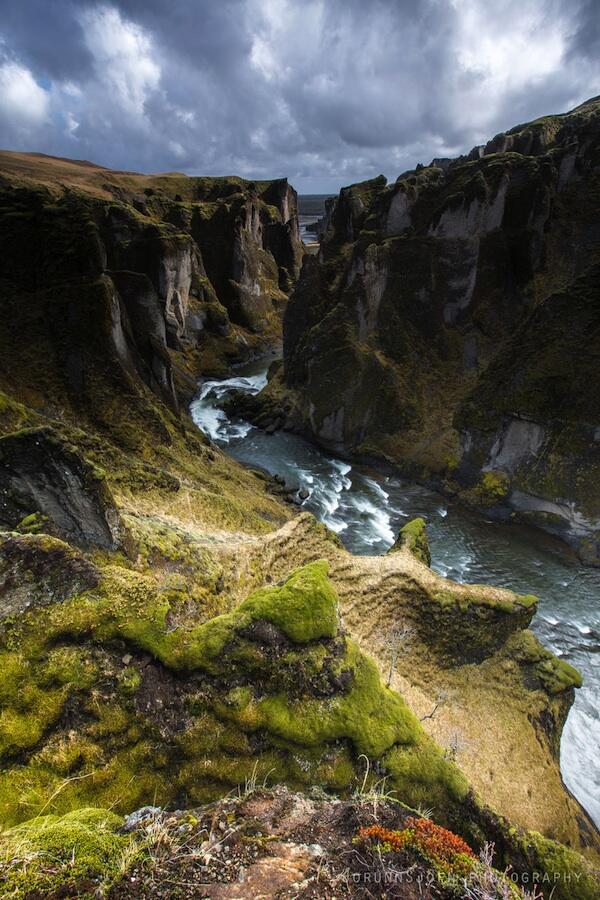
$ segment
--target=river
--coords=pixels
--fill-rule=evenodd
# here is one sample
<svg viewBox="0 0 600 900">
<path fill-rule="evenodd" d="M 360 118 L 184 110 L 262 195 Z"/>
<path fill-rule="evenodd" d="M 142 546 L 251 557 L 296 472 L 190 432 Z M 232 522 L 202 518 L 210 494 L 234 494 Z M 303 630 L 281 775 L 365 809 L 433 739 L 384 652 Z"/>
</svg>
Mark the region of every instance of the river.
<svg viewBox="0 0 600 900">
<path fill-rule="evenodd" d="M 600 827 L 600 571 L 582 567 L 566 548 L 528 529 L 489 521 L 432 491 L 399 478 L 334 458 L 299 436 L 281 431 L 270 436 L 246 422 L 230 420 L 220 406 L 223 397 L 234 388 L 256 394 L 266 383 L 269 360 L 261 360 L 237 370 L 235 376 L 222 381 L 204 381 L 189 411 L 200 429 L 239 462 L 282 476 L 290 484 L 309 494 L 301 505 L 337 533 L 350 552 L 371 555 L 384 554 L 393 542 L 401 526 L 416 515 L 426 520 L 434 570 L 459 582 L 488 583 L 539 596 L 540 604 L 531 628 L 548 648 L 578 668 L 584 679 L 566 723 L 561 744 L 561 772 L 566 785 Z"/>
</svg>

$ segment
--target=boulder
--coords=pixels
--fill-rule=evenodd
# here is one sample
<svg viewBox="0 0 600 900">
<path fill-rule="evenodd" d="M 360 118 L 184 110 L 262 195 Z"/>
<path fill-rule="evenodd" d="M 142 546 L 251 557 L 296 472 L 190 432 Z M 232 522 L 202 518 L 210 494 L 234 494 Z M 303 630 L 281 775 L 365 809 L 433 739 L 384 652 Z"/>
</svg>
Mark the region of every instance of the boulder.
<svg viewBox="0 0 600 900">
<path fill-rule="evenodd" d="M 58 539 L 45 535 L 24 535 L 0 533 L 0 621 L 20 615 L 30 608 L 64 601 L 73 595 L 96 586 L 100 579 L 98 569 L 78 551 Z"/>
<path fill-rule="evenodd" d="M 96 546 L 106 549 L 116 549 L 122 542 L 123 534 L 117 511 L 102 472 L 93 466 L 50 427 L 28 429 L 0 438 L 0 521 L 5 529 L 16 530 L 20 524 L 27 530 L 27 519 L 34 514 L 45 517 L 44 530 L 84 548 Z M 37 518 L 37 530 L 41 530 L 43 523 Z"/>
</svg>

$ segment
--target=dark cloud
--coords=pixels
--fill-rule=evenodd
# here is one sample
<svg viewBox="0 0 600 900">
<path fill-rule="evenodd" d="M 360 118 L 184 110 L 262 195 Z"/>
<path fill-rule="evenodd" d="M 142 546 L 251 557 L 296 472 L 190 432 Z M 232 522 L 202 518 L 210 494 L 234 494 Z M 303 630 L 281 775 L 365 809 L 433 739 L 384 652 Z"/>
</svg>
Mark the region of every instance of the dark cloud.
<svg viewBox="0 0 600 900">
<path fill-rule="evenodd" d="M 479 0 L 216 0 L 115 0 L 105 3 L 65 0 L 3 0 L 0 27 L 0 145 L 92 159 L 109 166 L 152 171 L 175 170 L 211 174 L 235 171 L 253 178 L 286 175 L 303 190 L 334 190 L 341 184 L 384 172 L 390 177 L 420 161 L 464 151 L 499 131 L 542 114 L 564 110 L 600 92 L 600 29 L 597 0 L 575 0 L 568 5 L 554 0 L 506 0 L 501 5 Z"/>
<path fill-rule="evenodd" d="M 2 0 L 0 20 L 0 36 L 4 43 L 4 49 L 15 55 L 41 79 L 62 79 L 74 77 L 84 77 L 91 69 L 92 57 L 84 42 L 83 32 L 76 16 L 78 5 L 76 0 Z"/>
<path fill-rule="evenodd" d="M 592 60 L 597 60 L 600 55 L 600 5 L 597 0 L 584 0 L 579 4 L 574 16 L 575 28 L 571 38 L 570 57 L 576 59 L 586 58 Z"/>
</svg>

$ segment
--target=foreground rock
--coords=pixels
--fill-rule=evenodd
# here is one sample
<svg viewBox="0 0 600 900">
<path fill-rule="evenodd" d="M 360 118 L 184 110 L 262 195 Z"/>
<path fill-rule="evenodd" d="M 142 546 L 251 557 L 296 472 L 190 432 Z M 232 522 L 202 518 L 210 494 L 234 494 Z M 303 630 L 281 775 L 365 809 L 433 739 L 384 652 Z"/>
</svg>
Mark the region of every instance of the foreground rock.
<svg viewBox="0 0 600 900">
<path fill-rule="evenodd" d="M 284 320 L 284 369 L 273 373 L 270 385 L 247 412 L 258 424 L 279 419 L 336 451 L 391 461 L 413 477 L 431 480 L 491 515 L 518 518 L 559 535 L 577 548 L 584 561 L 597 563 L 600 528 L 598 358 L 600 261 L 598 235 L 600 160 L 600 102 L 597 98 L 564 115 L 547 117 L 518 127 L 457 160 L 439 160 L 402 175 L 389 186 L 383 177 L 343 189 L 330 208 L 319 257 L 308 257 Z"/>
<path fill-rule="evenodd" d="M 57 808 L 70 809 L 85 797 L 87 804 L 125 808 L 150 796 L 164 802 L 214 799 L 250 777 L 343 790 L 356 783 L 357 761 L 363 754 L 387 771 L 408 802 L 418 803 L 424 790 L 437 801 L 440 817 L 458 821 L 458 803 L 467 795 L 467 781 L 428 736 L 401 697 L 382 686 L 377 668 L 339 628 L 336 592 L 326 578 L 327 562 L 317 562 L 299 569 L 280 586 L 256 592 L 230 613 L 202 622 L 192 609 L 181 611 L 175 595 L 160 595 L 147 577 L 121 569 L 107 569 L 98 585 L 68 598 L 56 593 L 53 606 L 32 607 L 26 617 L 5 626 L 1 664 L 8 677 L 3 690 L 3 718 L 0 724 L 0 752 L 4 761 L 14 761 L 0 783 L 5 818 L 21 819 L 38 791 L 53 787 L 61 793 Z M 29 702 L 23 706 L 22 694 L 27 684 Z M 60 782 L 77 774 L 72 786 Z"/>
<path fill-rule="evenodd" d="M 20 581 L 6 581 L 4 602 L 14 614 L 5 621 L 1 639 L 2 688 L 0 806 L 4 823 L 20 822 L 38 810 L 59 814 L 95 805 L 124 813 L 143 804 L 188 806 L 217 799 L 241 784 L 283 782 L 296 789 L 315 787 L 344 795 L 381 781 L 410 807 L 434 807 L 436 821 L 480 847 L 484 837 L 497 843 L 499 866 L 521 858 L 502 813 L 594 855 L 598 837 L 587 817 L 563 789 L 558 769 L 560 733 L 578 681 L 576 670 L 557 660 L 525 629 L 535 609 L 534 599 L 491 588 L 454 585 L 430 571 L 404 547 L 385 558 L 353 558 L 306 513 L 269 536 L 208 544 L 189 534 L 185 540 L 160 520 L 127 518 L 141 553 L 136 565 L 108 562 L 86 572 L 76 558 L 62 560 L 60 543 L 39 535 L 15 536 L 0 546 L 0 573 L 21 554 L 21 570 L 32 571 L 36 585 L 51 577 L 52 593 L 23 606 Z M 289 566 L 326 553 L 340 604 L 322 562 L 309 562 L 289 577 Z M 350 633 L 373 654 L 393 691 L 383 685 L 377 666 L 340 627 L 339 613 Z M 534 865 L 553 872 L 554 845 L 549 845 Z M 264 583 L 264 573 L 278 585 L 258 589 L 246 600 L 244 585 Z M 233 611 L 214 616 L 213 605 Z"/>
<path fill-rule="evenodd" d="M 388 796 L 363 790 L 350 800 L 328 798 L 318 791 L 300 795 L 282 787 L 270 792 L 251 783 L 239 795 L 205 807 L 169 813 L 158 808 L 144 808 L 123 820 L 107 811 L 90 809 L 59 818 L 50 816 L 17 828 L 5 835 L 6 849 L 16 854 L 12 860 L 0 857 L 0 874 L 15 898 L 30 896 L 73 896 L 95 891 L 111 898 L 212 898 L 216 900 L 256 900 L 272 898 L 388 897 L 451 900 L 468 888 L 472 896 L 488 900 L 523 899 L 523 887 L 555 891 L 554 896 L 563 896 L 566 884 L 573 899 L 592 897 L 595 886 L 588 871 L 557 870 L 557 877 L 533 869 L 535 853 L 523 842 L 518 867 L 505 874 L 493 868 L 494 848 L 487 844 L 478 856 L 464 841 Z"/>
</svg>

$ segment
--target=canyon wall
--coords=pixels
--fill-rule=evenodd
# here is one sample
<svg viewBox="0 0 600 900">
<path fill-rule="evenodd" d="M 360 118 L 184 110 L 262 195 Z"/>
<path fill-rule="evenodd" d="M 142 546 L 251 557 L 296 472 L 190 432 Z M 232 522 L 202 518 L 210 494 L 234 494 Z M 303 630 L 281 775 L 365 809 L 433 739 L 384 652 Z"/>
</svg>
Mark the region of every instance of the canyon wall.
<svg viewBox="0 0 600 900">
<path fill-rule="evenodd" d="M 551 116 L 511 130 L 457 160 L 439 160 L 405 173 L 389 186 L 384 177 L 345 188 L 329 203 L 319 257 L 306 259 L 284 319 L 284 363 L 257 404 L 260 416 L 305 433 L 335 452 L 390 461 L 413 477 L 429 481 L 496 516 L 520 518 L 567 538 L 588 562 L 598 562 L 600 530 L 600 420 L 598 370 L 600 307 L 600 102 L 596 98 L 565 115 Z"/>
<path fill-rule="evenodd" d="M 104 416 L 103 392 L 109 394 L 117 381 L 136 394 L 145 386 L 176 412 L 181 397 L 187 399 L 195 390 L 199 373 L 218 373 L 268 347 L 281 335 L 281 318 L 287 295 L 297 276 L 303 251 L 298 229 L 296 194 L 286 180 L 254 183 L 235 178 L 191 178 L 181 175 L 147 176 L 111 171 L 87 164 L 34 155 L 6 153 L 0 155 L 0 234 L 3 248 L 0 276 L 3 345 L 0 378 L 26 385 L 38 380 L 47 394 L 49 370 L 55 370 L 57 391 L 69 394 L 71 402 Z M 41 346 L 48 355 L 39 360 Z"/>
<path fill-rule="evenodd" d="M 493 841 L 498 865 L 547 873 L 559 900 L 590 900 L 597 895 L 598 836 L 595 827 L 560 781 L 559 738 L 581 675 L 543 647 L 529 630 L 537 599 L 492 587 L 457 585 L 431 571 L 421 522 L 386 557 L 354 557 L 308 513 L 296 515 L 274 495 L 266 477 L 244 469 L 214 446 L 179 407 L 196 375 L 258 350 L 273 334 L 299 258 L 294 194 L 285 181 L 251 185 L 236 179 L 134 176 L 69 161 L 5 154 L 0 189 L 0 672 L 0 879 L 26 896 L 86 891 L 107 873 L 106 854 L 91 871 L 70 826 L 84 830 L 87 849 L 124 824 L 124 815 L 150 803 L 184 810 L 263 785 L 286 784 L 309 795 L 312 789 L 377 801 L 382 788 L 462 834 L 478 850 Z M 364 248 L 364 272 L 357 261 L 349 290 L 369 284 L 356 330 L 363 346 L 377 333 L 379 313 L 390 302 L 380 282 L 384 250 Z M 325 289 L 324 271 L 339 265 L 332 244 L 330 260 L 306 269 L 298 298 L 311 277 Z M 378 182 L 359 190 L 365 210 L 383 190 Z M 118 862 L 118 878 L 129 879 L 136 857 Z M 192 888 L 202 890 L 207 867 L 202 855 Z M 307 295 L 306 323 L 325 294 Z M 364 211 L 350 198 L 352 234 Z M 33 882 L 31 874 L 51 848 L 52 860 Z M 375 368 L 369 396 L 385 387 Z M 329 209 L 331 222 L 343 215 L 343 205 Z M 286 367 L 294 369 L 286 331 Z M 299 331 L 298 353 L 308 339 Z M 498 453 L 506 458 L 513 438 Z"/>
</svg>

